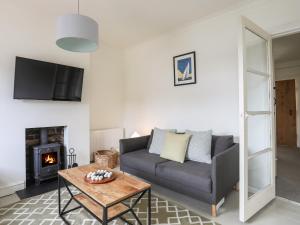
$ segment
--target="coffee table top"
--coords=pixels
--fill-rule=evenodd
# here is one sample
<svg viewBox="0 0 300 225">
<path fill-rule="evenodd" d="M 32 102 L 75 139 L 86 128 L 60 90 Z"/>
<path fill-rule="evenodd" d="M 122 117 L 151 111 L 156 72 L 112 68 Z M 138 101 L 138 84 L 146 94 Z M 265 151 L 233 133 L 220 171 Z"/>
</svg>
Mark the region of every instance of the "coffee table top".
<svg viewBox="0 0 300 225">
<path fill-rule="evenodd" d="M 87 173 L 100 169 L 105 169 L 98 165 L 99 164 L 92 164 L 58 171 L 58 174 L 73 185 L 83 192 L 95 201 L 106 207 L 114 204 L 118 202 L 126 199 L 138 193 L 148 189 L 152 186 L 151 185 L 135 177 L 115 171 L 114 172 L 117 176 L 115 180 L 108 183 L 102 184 L 90 184 L 85 182 L 84 178 Z"/>
</svg>

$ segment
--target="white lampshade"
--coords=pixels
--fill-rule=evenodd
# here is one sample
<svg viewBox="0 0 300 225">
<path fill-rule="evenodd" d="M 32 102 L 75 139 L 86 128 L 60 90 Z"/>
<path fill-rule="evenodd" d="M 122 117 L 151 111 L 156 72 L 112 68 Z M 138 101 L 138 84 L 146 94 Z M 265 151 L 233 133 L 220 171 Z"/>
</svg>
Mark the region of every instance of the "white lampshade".
<svg viewBox="0 0 300 225">
<path fill-rule="evenodd" d="M 136 130 L 131 136 L 131 138 L 141 137 L 140 136 L 140 135 Z"/>
<path fill-rule="evenodd" d="M 96 21 L 89 17 L 78 14 L 69 14 L 58 17 L 57 24 L 57 28 L 56 43 L 59 47 L 68 51 L 77 52 L 91 52 L 95 51 L 98 47 L 98 25 Z"/>
</svg>

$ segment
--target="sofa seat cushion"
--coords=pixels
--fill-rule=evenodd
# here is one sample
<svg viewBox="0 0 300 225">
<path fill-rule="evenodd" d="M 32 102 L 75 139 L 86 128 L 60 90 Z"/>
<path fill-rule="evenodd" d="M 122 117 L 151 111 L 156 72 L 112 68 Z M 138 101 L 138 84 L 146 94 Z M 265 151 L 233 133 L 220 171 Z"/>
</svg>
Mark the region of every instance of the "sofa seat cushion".
<svg viewBox="0 0 300 225">
<path fill-rule="evenodd" d="M 149 174 L 155 175 L 156 167 L 159 163 L 166 162 L 169 160 L 165 159 L 164 159 L 159 156 L 160 155 L 149 153 L 147 149 L 141 149 L 143 150 L 139 150 L 131 152 L 121 155 L 122 159 L 122 164 L 123 164 L 127 167 L 142 171 Z"/>
<path fill-rule="evenodd" d="M 202 163 L 193 161 L 187 161 L 183 164 L 178 162 L 168 161 L 169 162 L 164 162 L 157 165 L 156 172 L 156 176 L 170 181 L 177 182 L 183 185 L 199 189 L 199 190 L 211 193 L 212 188 L 211 173 L 211 164 Z"/>
</svg>

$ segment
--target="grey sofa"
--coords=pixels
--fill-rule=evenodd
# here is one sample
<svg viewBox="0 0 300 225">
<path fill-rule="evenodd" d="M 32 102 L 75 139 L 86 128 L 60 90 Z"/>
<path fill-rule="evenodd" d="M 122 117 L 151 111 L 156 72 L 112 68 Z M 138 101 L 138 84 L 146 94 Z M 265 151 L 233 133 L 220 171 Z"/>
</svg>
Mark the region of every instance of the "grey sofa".
<svg viewBox="0 0 300 225">
<path fill-rule="evenodd" d="M 228 194 L 238 182 L 239 178 L 239 145 L 233 142 L 233 136 L 212 136 L 212 164 L 201 163 L 193 161 L 187 161 L 182 164 L 177 162 L 161 158 L 159 155 L 149 153 L 149 148 L 151 143 L 152 135 L 135 138 L 125 139 L 120 140 L 120 167 L 121 171 L 143 178 L 149 181 L 176 191 L 211 204 L 213 217 L 217 215 L 216 206 L 220 200 Z"/>
</svg>

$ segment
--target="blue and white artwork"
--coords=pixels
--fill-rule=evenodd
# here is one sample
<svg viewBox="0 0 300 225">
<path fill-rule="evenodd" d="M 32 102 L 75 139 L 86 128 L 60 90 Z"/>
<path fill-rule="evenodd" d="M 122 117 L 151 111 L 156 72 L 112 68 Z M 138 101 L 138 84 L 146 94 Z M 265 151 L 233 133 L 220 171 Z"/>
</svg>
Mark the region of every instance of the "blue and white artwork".
<svg viewBox="0 0 300 225">
<path fill-rule="evenodd" d="M 182 55 L 176 56 L 173 58 L 174 68 L 174 84 L 175 86 L 188 84 L 192 84 L 196 83 L 195 58 L 195 52 L 191 52 L 191 53 L 184 54 Z"/>
<path fill-rule="evenodd" d="M 179 81 L 189 80 L 192 79 L 192 70 L 191 63 L 192 61 L 190 57 L 189 58 L 185 58 L 178 60 L 178 64 L 177 68 L 178 78 Z"/>
</svg>

